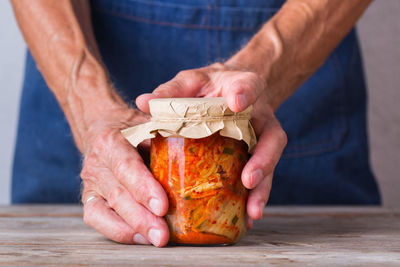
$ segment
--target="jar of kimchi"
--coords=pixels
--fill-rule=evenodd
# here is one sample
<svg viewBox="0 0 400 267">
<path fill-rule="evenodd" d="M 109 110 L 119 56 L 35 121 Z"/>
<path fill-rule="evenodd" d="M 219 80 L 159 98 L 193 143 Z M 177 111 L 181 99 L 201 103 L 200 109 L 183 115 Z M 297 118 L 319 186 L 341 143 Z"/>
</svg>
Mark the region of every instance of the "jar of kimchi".
<svg viewBox="0 0 400 267">
<path fill-rule="evenodd" d="M 179 98 L 175 99 L 154 99 L 150 101 L 150 110 L 152 118 L 149 123 L 134 127 L 123 131 L 124 136 L 135 146 L 145 138 L 151 138 L 151 156 L 150 167 L 155 178 L 161 183 L 169 198 L 169 210 L 165 217 L 170 231 L 170 243 L 183 244 L 209 245 L 214 244 L 233 244 L 240 240 L 246 232 L 246 209 L 247 191 L 241 181 L 242 170 L 255 143 L 255 137 L 253 129 L 249 121 L 251 108 L 239 113 L 232 112 L 227 106 L 224 98 Z"/>
</svg>

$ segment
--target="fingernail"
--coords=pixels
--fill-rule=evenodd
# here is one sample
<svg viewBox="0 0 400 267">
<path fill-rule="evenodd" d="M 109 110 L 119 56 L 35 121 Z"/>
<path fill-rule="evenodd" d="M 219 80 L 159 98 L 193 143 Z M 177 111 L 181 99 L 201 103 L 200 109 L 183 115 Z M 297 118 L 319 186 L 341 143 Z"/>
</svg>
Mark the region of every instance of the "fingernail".
<svg viewBox="0 0 400 267">
<path fill-rule="evenodd" d="M 155 198 L 152 198 L 149 202 L 149 206 L 152 212 L 156 215 L 160 215 L 161 211 L 161 204 L 159 200 Z"/>
<path fill-rule="evenodd" d="M 161 233 L 160 230 L 153 228 L 152 227 L 149 231 L 148 235 L 151 242 L 154 246 L 159 246 L 160 242 Z"/>
<path fill-rule="evenodd" d="M 250 180 L 250 184 L 253 188 L 254 187 L 263 179 L 263 173 L 261 169 L 258 169 L 254 170 L 251 174 Z"/>
<path fill-rule="evenodd" d="M 241 94 L 237 95 L 237 103 L 240 109 L 241 107 L 241 109 L 247 107 L 248 103 L 247 102 L 246 96 L 244 94 Z"/>
<path fill-rule="evenodd" d="M 265 207 L 265 203 L 261 201 L 260 205 L 261 217 L 262 219 L 264 209 Z"/>
<path fill-rule="evenodd" d="M 150 242 L 139 233 L 138 233 L 133 236 L 133 240 L 135 244 L 150 244 Z"/>
</svg>

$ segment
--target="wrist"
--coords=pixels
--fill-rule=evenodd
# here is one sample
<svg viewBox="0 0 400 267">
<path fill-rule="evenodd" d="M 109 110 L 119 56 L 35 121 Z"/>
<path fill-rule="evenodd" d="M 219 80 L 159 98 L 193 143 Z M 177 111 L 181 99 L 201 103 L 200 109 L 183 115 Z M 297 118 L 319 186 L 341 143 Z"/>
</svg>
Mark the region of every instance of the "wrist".
<svg viewBox="0 0 400 267">
<path fill-rule="evenodd" d="M 277 59 L 281 56 L 280 55 L 282 49 L 275 44 L 274 43 L 268 33 L 267 26 L 264 26 L 262 30 L 261 30 L 248 42 L 246 46 L 239 51 L 233 56 L 224 63 L 231 67 L 244 70 L 253 72 L 257 74 L 267 82 L 271 67 Z"/>
<path fill-rule="evenodd" d="M 280 92 L 286 91 L 280 80 L 276 78 L 279 77 L 279 71 L 283 56 L 283 50 L 282 43 L 279 36 L 269 22 L 251 39 L 247 45 L 231 58 L 225 62 L 228 67 L 245 71 L 249 71 L 258 75 L 264 82 L 265 87 L 264 89 L 268 96 L 268 100 L 273 109 L 276 110 L 284 100 Z"/>
<path fill-rule="evenodd" d="M 130 107 L 118 94 L 110 82 L 106 71 L 102 65 L 96 61 L 91 61 L 89 57 L 81 64 L 77 74 L 72 75 L 67 84 L 65 93 L 59 101 L 70 125 L 76 144 L 80 151 L 84 154 L 91 148 L 92 144 L 97 136 L 108 129 L 114 129 L 118 130 L 132 126 L 146 121 L 146 116 L 139 111 Z"/>
</svg>

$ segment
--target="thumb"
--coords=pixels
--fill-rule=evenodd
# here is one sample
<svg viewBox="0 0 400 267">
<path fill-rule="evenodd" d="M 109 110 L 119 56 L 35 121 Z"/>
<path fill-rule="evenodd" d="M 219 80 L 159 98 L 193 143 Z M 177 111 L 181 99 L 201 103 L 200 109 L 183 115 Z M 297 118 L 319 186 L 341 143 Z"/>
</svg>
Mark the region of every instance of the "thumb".
<svg viewBox="0 0 400 267">
<path fill-rule="evenodd" d="M 149 102 L 151 99 L 158 98 L 186 97 L 196 97 L 200 91 L 203 86 L 208 82 L 208 76 L 201 72 L 197 70 L 188 70 L 179 72 L 172 80 L 158 86 L 152 93 L 142 94 L 136 98 L 136 104 L 139 109 L 145 113 L 149 113 Z"/>
<path fill-rule="evenodd" d="M 265 86 L 265 82 L 261 77 L 256 74 L 252 72 L 242 72 L 237 74 L 230 80 L 230 84 L 228 87 L 224 87 L 223 93 L 227 100 L 228 107 L 235 112 L 239 112 L 245 110 L 249 106 L 255 103 L 264 90 Z"/>
</svg>

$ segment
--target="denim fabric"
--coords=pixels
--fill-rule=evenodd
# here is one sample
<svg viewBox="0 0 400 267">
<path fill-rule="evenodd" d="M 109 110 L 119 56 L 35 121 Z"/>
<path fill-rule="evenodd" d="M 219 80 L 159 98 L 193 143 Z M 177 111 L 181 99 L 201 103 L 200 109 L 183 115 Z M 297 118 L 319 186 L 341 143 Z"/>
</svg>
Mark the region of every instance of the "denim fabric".
<svg viewBox="0 0 400 267">
<path fill-rule="evenodd" d="M 368 149 L 366 131 L 366 93 L 360 54 L 354 29 L 329 57 L 321 68 L 280 107 L 276 114 L 288 136 L 289 142 L 277 167 L 270 199 L 270 204 L 380 204 L 380 196 L 368 162 Z M 240 49 L 268 19 L 276 13 L 284 1 L 262 0 L 171 0 L 161 1 L 130 0 L 92 0 L 92 17 L 95 34 L 104 60 L 115 86 L 127 101 L 134 101 L 139 94 L 150 92 L 160 84 L 170 80 L 180 70 L 199 67 L 227 58 Z M 13 172 L 12 203 L 42 202 L 75 202 L 79 200 L 80 185 L 79 174 L 81 161 L 79 153 L 75 147 L 68 124 L 54 97 L 47 87 L 32 58 L 28 52 Z"/>
</svg>

